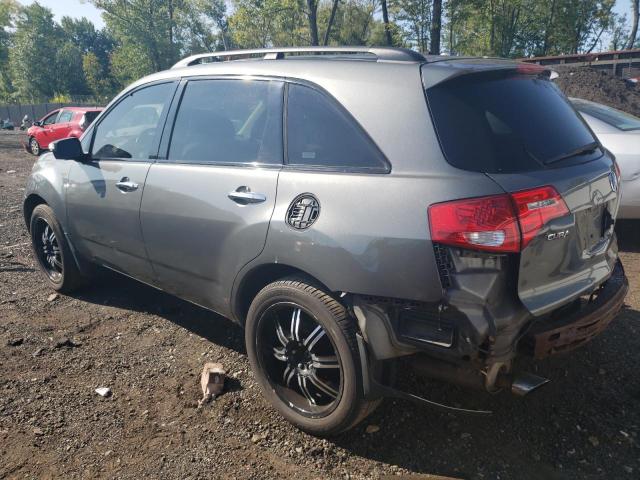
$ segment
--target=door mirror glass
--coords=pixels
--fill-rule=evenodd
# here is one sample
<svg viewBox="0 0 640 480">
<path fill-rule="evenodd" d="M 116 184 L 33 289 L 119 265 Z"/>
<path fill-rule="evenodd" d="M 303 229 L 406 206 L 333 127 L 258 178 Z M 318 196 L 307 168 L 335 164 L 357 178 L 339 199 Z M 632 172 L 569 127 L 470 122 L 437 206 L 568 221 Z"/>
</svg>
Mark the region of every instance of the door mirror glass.
<svg viewBox="0 0 640 480">
<path fill-rule="evenodd" d="M 40 121 L 36 121 L 32 124 L 35 126 L 40 127 L 42 126 L 42 122 Z"/>
<path fill-rule="evenodd" d="M 86 156 L 83 152 L 81 144 L 78 138 L 74 137 L 63 139 L 51 143 L 49 148 L 56 159 L 67 160 L 81 160 Z"/>
</svg>

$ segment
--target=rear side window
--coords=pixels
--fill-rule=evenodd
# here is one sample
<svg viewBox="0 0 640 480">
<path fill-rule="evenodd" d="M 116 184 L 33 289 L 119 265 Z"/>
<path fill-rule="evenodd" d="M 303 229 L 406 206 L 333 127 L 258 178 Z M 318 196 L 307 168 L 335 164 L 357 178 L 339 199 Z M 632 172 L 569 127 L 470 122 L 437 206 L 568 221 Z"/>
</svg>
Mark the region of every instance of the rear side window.
<svg viewBox="0 0 640 480">
<path fill-rule="evenodd" d="M 281 82 L 253 80 L 196 80 L 188 83 L 184 92 L 176 118 L 169 150 L 169 161 L 182 163 L 255 164 L 282 164 L 282 118 L 283 86 Z"/>
<path fill-rule="evenodd" d="M 290 83 L 287 106 L 287 150 L 288 164 L 297 166 L 324 167 L 339 169 L 359 169 L 380 172 L 387 172 L 389 168 L 382 154 L 350 116 L 341 108 L 321 93 L 308 87 Z"/>
<path fill-rule="evenodd" d="M 491 173 L 513 173 L 540 169 L 565 156 L 595 142 L 595 138 L 561 92 L 551 81 L 536 76 L 508 73 L 494 72 L 462 76 L 439 84 L 426 90 L 427 98 L 433 121 L 444 155 L 450 164 L 461 169 Z M 597 149 L 580 156 L 580 161 L 587 161 L 601 156 L 601 152 Z"/>
<path fill-rule="evenodd" d="M 623 131 L 640 130 L 640 118 L 634 116 L 613 108 L 604 105 L 582 100 L 573 100 L 573 104 L 577 110 L 593 117 Z"/>
<path fill-rule="evenodd" d="M 154 147 L 156 137 L 159 133 L 159 122 L 168 106 L 172 95 L 175 89 L 175 82 L 151 85 L 135 91 L 127 95 L 107 113 L 96 127 L 92 150 L 92 157 L 102 159 L 114 158 L 125 159 L 148 159 Z"/>
</svg>

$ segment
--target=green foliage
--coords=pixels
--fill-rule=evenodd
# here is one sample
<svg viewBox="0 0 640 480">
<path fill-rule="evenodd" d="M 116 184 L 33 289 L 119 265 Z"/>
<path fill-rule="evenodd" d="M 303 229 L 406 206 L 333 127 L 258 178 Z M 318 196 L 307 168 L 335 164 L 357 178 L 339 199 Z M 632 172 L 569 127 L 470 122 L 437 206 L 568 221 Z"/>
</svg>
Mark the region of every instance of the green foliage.
<svg viewBox="0 0 640 480">
<path fill-rule="evenodd" d="M 97 97 L 109 97 L 124 86 L 150 73 L 168 68 L 178 59 L 190 54 L 216 50 L 278 46 L 309 45 L 314 42 L 331 45 L 386 45 L 405 46 L 428 52 L 433 28 L 434 0 L 386 0 L 388 24 L 383 23 L 382 0 L 230 0 L 136 0 L 88 0 L 101 10 L 106 26 L 99 31 L 88 19 L 62 18 L 59 24 L 55 22 L 51 11 L 36 2 L 24 7 L 15 0 L 0 0 L 0 101 L 9 99 L 34 100 L 60 95 L 92 94 Z M 513 57 L 583 52 L 609 47 L 603 43 L 608 39 L 612 48 L 626 48 L 633 43 L 635 14 L 630 23 L 613 12 L 614 0 L 444 0 L 441 37 L 444 52 L 455 54 Z"/>
<path fill-rule="evenodd" d="M 58 79 L 55 68 L 51 68 L 52 59 L 56 58 L 57 48 L 62 37 L 61 28 L 54 22 L 52 12 L 37 3 L 34 3 L 21 9 L 15 19 L 15 31 L 9 56 L 9 64 L 16 96 L 25 99 L 36 99 L 44 97 L 51 97 L 57 89 Z"/>
</svg>

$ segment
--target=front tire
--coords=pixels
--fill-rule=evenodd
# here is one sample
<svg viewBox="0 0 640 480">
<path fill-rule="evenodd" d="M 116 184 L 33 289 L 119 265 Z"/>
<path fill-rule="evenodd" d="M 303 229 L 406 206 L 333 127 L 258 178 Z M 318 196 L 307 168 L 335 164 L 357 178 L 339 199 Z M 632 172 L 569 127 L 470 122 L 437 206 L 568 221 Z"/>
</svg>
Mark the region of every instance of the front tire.
<svg viewBox="0 0 640 480">
<path fill-rule="evenodd" d="M 29 141 L 29 148 L 32 154 L 36 156 L 39 156 L 41 152 L 41 149 L 38 142 L 35 137 L 31 137 Z"/>
<path fill-rule="evenodd" d="M 353 427 L 373 411 L 380 401 L 366 401 L 362 394 L 362 376 L 356 338 L 356 326 L 342 305 L 322 290 L 299 278 L 292 278 L 272 283 L 260 291 L 252 302 L 248 313 L 245 331 L 247 351 L 253 371 L 267 399 L 287 420 L 302 430 L 317 436 L 334 435 Z"/>
<path fill-rule="evenodd" d="M 71 292 L 79 287 L 84 283 L 84 279 L 80 273 L 74 259 L 61 227 L 52 209 L 47 204 L 41 204 L 36 206 L 31 215 L 30 228 L 33 252 L 41 270 L 44 274 L 48 284 L 55 290 L 65 293 Z"/>
</svg>

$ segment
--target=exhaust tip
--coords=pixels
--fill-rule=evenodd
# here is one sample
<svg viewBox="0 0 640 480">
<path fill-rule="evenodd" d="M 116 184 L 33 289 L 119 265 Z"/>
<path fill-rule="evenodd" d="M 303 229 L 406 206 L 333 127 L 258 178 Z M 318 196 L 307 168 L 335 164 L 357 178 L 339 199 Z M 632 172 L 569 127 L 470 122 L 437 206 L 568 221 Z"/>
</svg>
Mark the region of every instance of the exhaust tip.
<svg viewBox="0 0 640 480">
<path fill-rule="evenodd" d="M 529 373 L 522 373 L 515 377 L 511 385 L 511 392 L 518 396 L 524 396 L 536 390 L 550 382 L 549 379 Z"/>
</svg>

